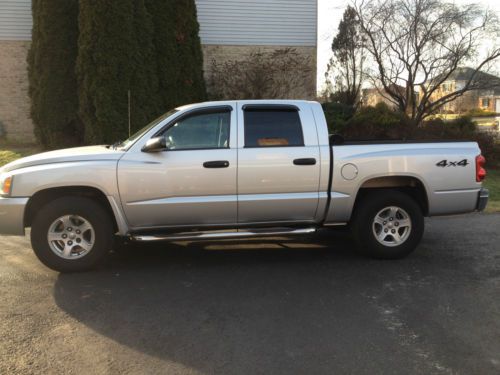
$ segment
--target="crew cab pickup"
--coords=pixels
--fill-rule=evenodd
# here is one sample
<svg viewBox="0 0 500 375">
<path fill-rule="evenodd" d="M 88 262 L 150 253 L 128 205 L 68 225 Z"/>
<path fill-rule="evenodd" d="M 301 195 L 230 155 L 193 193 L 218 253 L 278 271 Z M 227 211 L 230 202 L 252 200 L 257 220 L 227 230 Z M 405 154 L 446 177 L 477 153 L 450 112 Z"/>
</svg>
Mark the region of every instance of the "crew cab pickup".
<svg viewBox="0 0 500 375">
<path fill-rule="evenodd" d="M 484 159 L 476 142 L 409 142 L 349 143 L 336 136 L 330 137 L 321 104 L 309 101 L 277 100 L 209 102 L 187 105 L 168 112 L 125 141 L 111 146 L 90 146 L 47 152 L 14 161 L 1 169 L 0 234 L 24 235 L 26 228 L 31 227 L 31 242 L 35 253 L 46 266 L 62 272 L 85 270 L 93 267 L 103 260 L 112 247 L 116 235 L 135 241 L 149 241 L 191 239 L 208 240 L 219 238 L 301 234 L 313 232 L 322 227 L 349 225 L 359 249 L 366 254 L 379 258 L 402 258 L 416 248 L 424 232 L 424 217 L 482 211 L 488 201 L 488 190 L 482 187 Z"/>
</svg>

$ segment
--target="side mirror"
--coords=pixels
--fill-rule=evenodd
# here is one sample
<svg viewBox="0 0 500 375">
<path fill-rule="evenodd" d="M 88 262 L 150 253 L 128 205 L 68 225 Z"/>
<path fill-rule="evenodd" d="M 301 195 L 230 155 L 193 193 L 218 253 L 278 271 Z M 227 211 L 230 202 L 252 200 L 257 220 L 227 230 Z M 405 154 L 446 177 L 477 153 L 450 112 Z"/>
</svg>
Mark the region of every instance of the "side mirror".
<svg viewBox="0 0 500 375">
<path fill-rule="evenodd" d="M 160 137 L 155 137 L 148 140 L 146 144 L 143 146 L 142 151 L 145 152 L 157 152 L 167 150 L 166 139 L 166 138 L 162 136 Z"/>
</svg>

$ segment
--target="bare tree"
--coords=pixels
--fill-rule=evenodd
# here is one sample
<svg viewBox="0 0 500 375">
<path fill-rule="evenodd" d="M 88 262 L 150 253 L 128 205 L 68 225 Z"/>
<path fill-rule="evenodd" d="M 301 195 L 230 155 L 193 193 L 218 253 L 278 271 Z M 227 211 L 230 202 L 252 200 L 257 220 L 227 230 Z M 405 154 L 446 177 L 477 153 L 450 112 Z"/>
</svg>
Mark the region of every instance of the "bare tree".
<svg viewBox="0 0 500 375">
<path fill-rule="evenodd" d="M 293 96 L 300 97 L 299 91 L 305 91 L 305 86 L 308 82 L 315 84 L 311 77 L 312 69 L 311 58 L 303 55 L 293 48 L 281 48 L 269 52 L 258 49 L 252 50 L 245 58 L 220 62 L 213 60 L 211 66 L 208 82 L 208 90 L 211 97 L 215 99 L 261 99 L 268 98 L 277 99 L 289 98 Z"/>
<path fill-rule="evenodd" d="M 366 40 L 364 36 L 361 32 L 356 10 L 349 5 L 344 12 L 343 17 L 339 24 L 338 32 L 333 40 L 331 48 L 333 52 L 333 56 L 330 60 L 325 74 L 327 89 L 330 93 L 330 97 L 334 100 L 350 106 L 357 107 L 360 97 L 361 86 L 363 82 L 363 66 L 365 59 L 365 52 L 364 45 Z"/>
<path fill-rule="evenodd" d="M 383 90 L 384 95 L 406 114 L 411 123 L 418 125 L 421 121 L 444 105 L 472 90 L 499 87 L 499 80 L 492 80 L 491 75 L 483 73 L 491 69 L 494 63 L 500 57 L 498 17 L 494 13 L 475 4 L 461 6 L 441 0 L 359 0 L 354 6 L 361 29 L 367 40 L 366 47 L 375 67 L 371 77 Z M 444 93 L 440 92 L 442 84 L 454 77 L 461 68 L 467 65 L 471 67 L 472 73 L 464 77 L 464 84 Z"/>
</svg>

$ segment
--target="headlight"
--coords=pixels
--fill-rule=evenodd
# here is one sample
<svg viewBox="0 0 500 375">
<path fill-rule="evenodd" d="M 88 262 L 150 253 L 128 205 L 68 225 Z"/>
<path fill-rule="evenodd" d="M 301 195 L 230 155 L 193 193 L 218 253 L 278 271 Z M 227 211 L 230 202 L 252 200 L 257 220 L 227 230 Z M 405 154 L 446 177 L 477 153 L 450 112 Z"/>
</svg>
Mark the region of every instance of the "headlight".
<svg viewBox="0 0 500 375">
<path fill-rule="evenodd" d="M 6 196 L 10 195 L 12 187 L 12 183 L 13 177 L 10 175 L 1 175 L 0 178 L 0 195 Z"/>
</svg>

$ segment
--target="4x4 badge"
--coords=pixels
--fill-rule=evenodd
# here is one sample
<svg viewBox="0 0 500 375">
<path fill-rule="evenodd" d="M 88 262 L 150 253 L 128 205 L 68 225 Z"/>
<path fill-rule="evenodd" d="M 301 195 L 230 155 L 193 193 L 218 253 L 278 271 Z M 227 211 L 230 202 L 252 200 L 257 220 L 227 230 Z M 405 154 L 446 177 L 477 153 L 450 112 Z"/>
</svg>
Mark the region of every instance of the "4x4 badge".
<svg viewBox="0 0 500 375">
<path fill-rule="evenodd" d="M 464 167 L 468 165 L 469 164 L 467 159 L 464 159 L 460 161 L 449 161 L 445 159 L 436 164 L 436 166 L 441 167 L 454 167 L 459 166 Z"/>
</svg>

